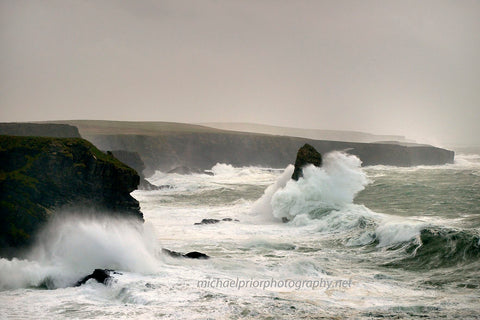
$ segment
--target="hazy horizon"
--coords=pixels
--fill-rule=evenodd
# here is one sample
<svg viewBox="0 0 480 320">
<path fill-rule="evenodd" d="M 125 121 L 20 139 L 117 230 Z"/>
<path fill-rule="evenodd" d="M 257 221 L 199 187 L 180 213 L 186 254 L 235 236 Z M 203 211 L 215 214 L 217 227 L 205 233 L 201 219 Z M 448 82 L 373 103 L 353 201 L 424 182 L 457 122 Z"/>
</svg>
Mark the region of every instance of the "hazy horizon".
<svg viewBox="0 0 480 320">
<path fill-rule="evenodd" d="M 239 122 L 308 129 L 356 131 L 382 135 L 401 135 L 414 140 L 440 145 L 459 144 L 480 145 L 480 18 L 480 2 L 476 1 L 325 1 L 153 1 L 65 1 L 61 0 L 29 1 L 0 0 L 0 122 L 88 119 L 132 121 L 163 121 L 188 123 Z"/>
</svg>

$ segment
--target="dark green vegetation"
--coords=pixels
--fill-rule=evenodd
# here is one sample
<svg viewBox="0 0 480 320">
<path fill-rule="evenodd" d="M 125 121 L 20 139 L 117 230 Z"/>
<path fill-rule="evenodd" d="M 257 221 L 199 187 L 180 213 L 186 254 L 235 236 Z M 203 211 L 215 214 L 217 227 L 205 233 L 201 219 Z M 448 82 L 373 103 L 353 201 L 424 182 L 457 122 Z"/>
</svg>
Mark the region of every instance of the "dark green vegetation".
<svg viewBox="0 0 480 320">
<path fill-rule="evenodd" d="M 129 194 L 139 185 L 139 176 L 135 171 L 112 156 L 100 151 L 88 141 L 78 138 L 61 138 L 0 136 L 0 248 L 5 252 L 10 248 L 16 248 L 29 244 L 36 230 L 45 222 L 55 209 L 79 207 L 118 213 L 143 219 L 138 202 Z"/>
</svg>

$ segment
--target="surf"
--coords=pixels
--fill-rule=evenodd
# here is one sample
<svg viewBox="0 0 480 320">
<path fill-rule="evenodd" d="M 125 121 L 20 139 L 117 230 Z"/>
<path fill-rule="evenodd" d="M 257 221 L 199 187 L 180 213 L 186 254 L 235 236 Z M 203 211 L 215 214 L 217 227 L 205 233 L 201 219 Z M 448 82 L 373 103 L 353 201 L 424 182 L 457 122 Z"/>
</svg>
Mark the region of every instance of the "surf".
<svg viewBox="0 0 480 320">
<path fill-rule="evenodd" d="M 97 268 L 118 270 L 142 273 L 153 273 L 158 271 L 161 263 L 156 233 L 150 224 L 127 218 L 116 218 L 99 213 L 95 214 L 70 213 L 66 214 L 60 214 L 51 220 L 37 236 L 35 243 L 28 251 L 23 259 L 0 259 L 0 290 L 17 288 L 36 287 L 46 287 L 50 289 L 72 286 L 77 281 Z"/>
</svg>

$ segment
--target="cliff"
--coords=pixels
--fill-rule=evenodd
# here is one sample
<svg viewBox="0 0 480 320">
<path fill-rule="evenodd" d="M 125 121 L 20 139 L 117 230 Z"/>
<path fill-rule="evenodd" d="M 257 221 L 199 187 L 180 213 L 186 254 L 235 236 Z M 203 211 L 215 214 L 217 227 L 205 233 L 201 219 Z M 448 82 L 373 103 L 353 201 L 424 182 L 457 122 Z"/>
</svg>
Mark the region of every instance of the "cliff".
<svg viewBox="0 0 480 320">
<path fill-rule="evenodd" d="M 181 166 L 202 170 L 209 169 L 218 162 L 228 163 L 236 166 L 246 166 L 253 165 L 280 168 L 287 166 L 294 159 L 298 149 L 307 142 L 322 154 L 335 150 L 345 150 L 349 153 L 356 155 L 362 160 L 364 166 L 371 165 L 411 166 L 418 165 L 440 165 L 454 162 L 454 152 L 432 146 L 392 142 L 376 143 L 345 142 L 339 141 L 321 140 L 246 132 L 229 131 L 198 125 L 164 122 L 136 122 L 89 120 L 72 120 L 55 122 L 77 126 L 83 138 L 90 141 L 103 150 L 124 150 L 138 153 L 145 164 L 146 168 L 144 172 L 147 177 L 156 170 L 168 171 Z"/>
<path fill-rule="evenodd" d="M 145 179 L 143 172 L 146 168 L 144 163 L 140 156 L 137 152 L 134 152 L 122 150 L 115 150 L 111 151 L 107 151 L 112 153 L 114 157 L 135 170 L 139 174 L 140 178 L 140 182 L 138 188 L 142 190 L 155 190 L 160 188 L 154 185 L 153 185 Z"/>
<path fill-rule="evenodd" d="M 66 124 L 32 123 L 0 123 L 0 135 L 23 136 L 55 137 L 62 138 L 79 138 L 81 137 L 77 127 L 70 125 Z"/>
<path fill-rule="evenodd" d="M 103 153 L 87 141 L 79 138 L 57 138 L 35 137 L 0 136 L 0 247 L 4 255 L 8 248 L 18 248 L 29 244 L 35 232 L 44 224 L 57 208 L 87 208 L 144 219 L 138 203 L 130 194 L 139 185 L 139 176 L 135 171 L 112 156 Z"/>
<path fill-rule="evenodd" d="M 251 123 L 241 123 L 237 122 L 231 123 L 203 123 L 202 125 L 218 129 L 236 131 L 276 135 L 305 138 L 313 140 L 325 140 L 338 141 L 359 142 L 370 143 L 383 141 L 413 142 L 406 139 L 406 137 L 397 135 L 379 135 L 356 131 L 334 130 L 304 129 L 300 128 L 284 127 Z"/>
<path fill-rule="evenodd" d="M 313 140 L 291 137 L 241 133 L 218 133 L 214 132 L 194 133 L 163 133 L 156 136 L 120 134 L 104 134 L 84 135 L 87 139 L 102 149 L 120 149 L 138 152 L 145 163 L 147 175 L 159 170 L 167 172 L 173 168 L 183 166 L 202 169 L 209 169 L 217 163 L 227 163 L 237 166 L 258 166 L 279 168 L 286 167 L 295 157 L 298 149 L 307 142 L 322 154 L 335 150 L 343 150 L 360 158 L 364 166 L 375 165 L 409 166 L 422 165 L 440 165 L 454 162 L 454 152 L 432 146 L 371 143 L 359 143 Z"/>
</svg>

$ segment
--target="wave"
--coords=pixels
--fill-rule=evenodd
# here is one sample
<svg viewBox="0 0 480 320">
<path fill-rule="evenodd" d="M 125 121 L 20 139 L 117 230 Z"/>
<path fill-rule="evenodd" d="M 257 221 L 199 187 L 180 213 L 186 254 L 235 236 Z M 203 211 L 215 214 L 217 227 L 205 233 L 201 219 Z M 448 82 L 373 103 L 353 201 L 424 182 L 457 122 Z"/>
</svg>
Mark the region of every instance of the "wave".
<svg viewBox="0 0 480 320">
<path fill-rule="evenodd" d="M 289 166 L 273 185 L 268 187 L 261 198 L 254 203 L 251 212 L 270 217 L 277 221 L 287 218 L 291 226 L 304 227 L 314 227 L 319 236 L 326 236 L 333 240 L 338 239 L 346 247 L 369 247 L 380 252 L 389 252 L 386 256 L 394 258 L 385 266 L 425 269 L 446 267 L 480 259 L 480 236 L 473 231 L 465 230 L 457 230 L 429 223 L 418 219 L 402 217 L 373 212 L 365 206 L 353 203 L 354 197 L 370 182 L 365 173 L 358 158 L 337 151 L 326 155 L 323 168 L 308 166 L 304 168 L 304 177 L 296 181 L 290 179 L 294 166 Z M 475 162 L 478 157 L 469 157 Z M 472 166 L 471 163 L 462 165 Z"/>
<path fill-rule="evenodd" d="M 160 263 L 157 257 L 156 236 L 151 226 L 138 221 L 125 218 L 104 217 L 69 214 L 61 215 L 51 220 L 39 235 L 36 242 L 24 259 L 0 259 L 0 290 L 16 288 L 45 286 L 49 288 L 69 287 L 84 276 L 91 273 L 95 268 L 110 269 L 146 273 L 151 273 L 157 271 Z"/>
<path fill-rule="evenodd" d="M 450 228 L 438 227 L 428 227 L 422 229 L 416 237 L 405 243 L 402 249 L 405 255 L 399 259 L 386 263 L 385 266 L 397 267 L 415 270 L 426 270 L 440 268 L 451 267 L 460 264 L 467 264 L 473 262 L 478 262 L 480 259 L 480 236 L 475 230 L 459 230 Z"/>
<path fill-rule="evenodd" d="M 365 188 L 369 181 L 361 166 L 361 161 L 355 156 L 340 152 L 331 152 L 324 156 L 324 164 L 321 168 L 310 165 L 303 168 L 303 177 L 296 181 L 290 178 L 294 168 L 290 166 L 286 168 L 284 172 L 278 179 L 275 184 L 266 189 L 264 195 L 252 206 L 252 211 L 264 215 L 271 215 L 276 218 L 291 220 L 298 215 L 307 214 L 316 214 L 340 209 L 352 203 L 356 194 Z"/>
<path fill-rule="evenodd" d="M 268 185 L 278 174 L 281 169 L 254 167 L 235 167 L 229 164 L 217 163 L 212 169 L 202 173 L 183 174 L 171 173 L 165 173 L 161 171 L 157 171 L 150 177 L 146 180 L 157 186 L 168 186 L 168 188 L 163 188 L 159 191 L 151 191 L 150 193 L 158 192 L 163 193 L 190 192 L 194 192 L 207 189 L 215 189 L 236 185 Z"/>
</svg>

